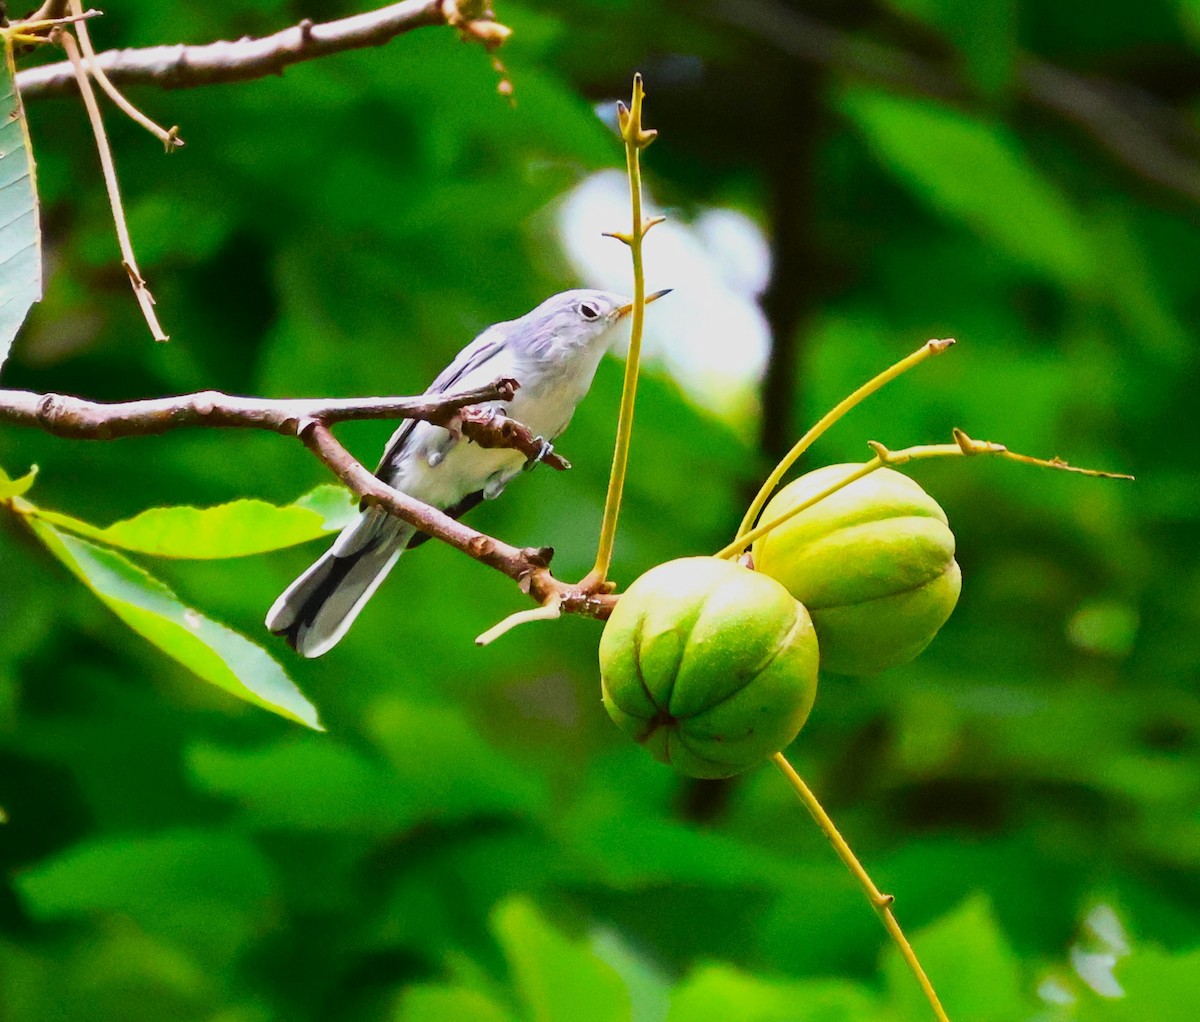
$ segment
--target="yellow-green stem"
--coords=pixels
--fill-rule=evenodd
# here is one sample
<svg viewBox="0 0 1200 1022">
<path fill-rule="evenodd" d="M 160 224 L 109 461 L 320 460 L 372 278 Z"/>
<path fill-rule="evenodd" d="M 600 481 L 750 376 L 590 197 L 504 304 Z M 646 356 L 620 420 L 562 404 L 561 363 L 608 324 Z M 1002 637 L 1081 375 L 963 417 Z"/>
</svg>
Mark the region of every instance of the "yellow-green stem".
<svg viewBox="0 0 1200 1022">
<path fill-rule="evenodd" d="M 857 881 L 918 982 L 939 1022 L 950 1021 L 916 955 L 901 929 L 891 909 L 894 899 L 889 895 L 883 894 L 873 882 L 812 791 L 782 754 L 777 752 L 771 759 L 794 790 L 835 851 Z"/>
<path fill-rule="evenodd" d="M 643 86 L 640 74 L 635 76 L 630 109 L 622 118 L 622 133 L 625 143 L 633 226 L 628 236 L 618 235 L 630 247 L 633 273 L 633 304 L 631 312 L 631 332 L 612 464 L 595 564 L 585 581 L 589 587 L 601 587 L 606 580 L 611 563 L 631 441 L 645 309 L 645 289 L 642 253 L 642 243 L 647 227 L 642 214 L 642 194 L 640 172 L 640 150 L 647 145 L 654 135 L 643 130 L 641 123 Z"/>
<path fill-rule="evenodd" d="M 807 431 L 770 474 L 751 503 L 738 530 L 737 539 L 749 532 L 766 502 L 787 472 L 809 447 L 826 431 L 857 405 L 896 378 L 933 355 L 939 354 L 955 342 L 951 339 L 929 341 L 919 349 L 880 373 L 840 402 Z"/>
<path fill-rule="evenodd" d="M 1134 478 L 1128 475 L 1075 467 L 1059 459 L 1042 459 L 1010 451 L 1004 446 L 995 442 L 974 440 L 957 428 L 953 432 L 955 440 L 953 444 L 919 445 L 895 451 L 890 450 L 878 442 L 868 442 L 876 457 L 865 463 L 836 483 L 830 485 L 809 499 L 790 508 L 785 512 L 745 533 L 717 553 L 716 558 L 734 558 L 758 539 L 835 492 L 885 465 L 900 465 L 911 461 L 947 457 L 959 457 L 981 455 L 992 455 L 1026 464 L 1096 477 L 1128 480 Z"/>
</svg>

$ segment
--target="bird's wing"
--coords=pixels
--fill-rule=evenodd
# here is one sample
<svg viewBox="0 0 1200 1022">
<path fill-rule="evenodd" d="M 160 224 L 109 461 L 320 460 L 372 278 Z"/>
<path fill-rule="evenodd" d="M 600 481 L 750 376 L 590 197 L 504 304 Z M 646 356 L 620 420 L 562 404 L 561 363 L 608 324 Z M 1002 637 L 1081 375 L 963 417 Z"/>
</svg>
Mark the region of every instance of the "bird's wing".
<svg viewBox="0 0 1200 1022">
<path fill-rule="evenodd" d="M 429 394 L 441 394 L 449 392 L 453 386 L 465 376 L 485 364 L 503 348 L 503 336 L 490 328 L 465 347 L 437 377 L 424 393 Z M 376 470 L 377 477 L 386 466 L 393 464 L 403 454 L 406 443 L 418 420 L 406 420 L 390 438 Z"/>
</svg>

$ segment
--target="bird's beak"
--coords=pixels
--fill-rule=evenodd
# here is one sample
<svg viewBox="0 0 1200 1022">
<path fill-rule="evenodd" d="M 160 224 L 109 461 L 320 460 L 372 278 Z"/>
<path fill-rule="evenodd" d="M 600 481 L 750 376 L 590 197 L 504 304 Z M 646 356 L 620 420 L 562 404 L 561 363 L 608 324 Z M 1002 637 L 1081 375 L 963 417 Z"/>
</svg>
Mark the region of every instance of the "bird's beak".
<svg viewBox="0 0 1200 1022">
<path fill-rule="evenodd" d="M 658 291 L 647 296 L 644 304 L 648 305 L 662 297 L 670 293 L 673 289 L 668 288 Z M 633 307 L 633 303 L 631 302 L 617 309 L 617 319 L 620 319 L 630 313 Z"/>
</svg>

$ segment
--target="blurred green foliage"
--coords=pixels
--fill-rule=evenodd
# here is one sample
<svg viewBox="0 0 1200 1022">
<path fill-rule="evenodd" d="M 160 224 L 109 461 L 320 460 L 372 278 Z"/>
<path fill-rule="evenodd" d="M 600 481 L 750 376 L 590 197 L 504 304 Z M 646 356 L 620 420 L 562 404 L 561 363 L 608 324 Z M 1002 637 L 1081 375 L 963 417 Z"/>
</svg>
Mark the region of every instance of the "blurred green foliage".
<svg viewBox="0 0 1200 1022">
<path fill-rule="evenodd" d="M 775 430 L 790 438 L 853 387 L 930 336 L 958 336 L 961 346 L 872 399 L 819 445 L 810 464 L 862 459 L 869 437 L 894 446 L 945 440 L 952 425 L 1026 451 L 1137 474 L 1136 485 L 1103 483 L 985 462 L 926 465 L 913 472 L 950 514 L 965 582 L 957 614 L 917 662 L 866 681 L 824 677 L 811 720 L 789 752 L 897 908 L 955 1022 L 1200 1018 L 1200 711 L 1195 409 L 1200 250 L 1194 203 L 1148 184 L 1080 131 L 1022 99 L 1015 72 L 1023 53 L 1157 95 L 1196 117 L 1197 4 L 969 4 L 956 0 L 793 5 L 857 38 L 927 49 L 961 71 L 976 97 L 955 106 L 829 70 L 817 76 L 763 37 L 724 24 L 720 4 L 495 1 L 515 35 L 501 53 L 517 89 L 515 110 L 499 97 L 487 56 L 440 29 L 294 67 L 280 79 L 178 92 L 139 91 L 136 98 L 189 141 L 177 157 L 116 115 L 109 118 L 136 245 L 172 343 L 153 345 L 128 291 L 82 110 L 64 99 L 29 104 L 51 275 L 5 369 L 4 385 L 115 400 L 206 388 L 279 396 L 414 393 L 478 330 L 576 282 L 555 241 L 552 204 L 592 171 L 621 164 L 620 146 L 591 107 L 625 94 L 635 67 L 647 74 L 647 122 L 662 133 L 645 160 L 650 189 L 680 219 L 713 205 L 737 207 L 761 222 L 786 266 L 784 215 L 803 219 L 806 310 L 796 334 L 798 401 Z M 321 713 L 321 735 L 226 696 L 129 631 L 11 515 L 3 515 L 0 536 L 0 1015 L 7 1019 L 351 1020 L 775 1022 L 927 1019 L 928 1010 L 855 886 L 772 770 L 713 785 L 683 781 L 618 735 L 599 705 L 595 623 L 576 619 L 529 627 L 481 651 L 470 638 L 524 601 L 509 581 L 432 542 L 403 563 L 335 653 L 303 662 L 259 631 L 264 610 L 320 544 L 231 560 L 120 559 L 153 568 L 182 602 L 266 645 Z M 214 506 L 249 497 L 284 506 L 328 479 L 299 445 L 271 436 L 201 431 L 94 445 L 0 430 L 0 464 L 13 479 L 40 465 L 30 501 L 103 526 L 163 505 Z M 650 368 L 644 380 L 615 574 L 625 584 L 655 562 L 722 546 L 769 461 L 746 424 L 718 421 Z M 609 359 L 561 446 L 575 470 L 532 473 L 472 521 L 514 543 L 555 545 L 561 578 L 589 568 L 603 500 L 622 366 Z M 99 47 L 225 39 L 352 11 L 346 3 L 165 4 L 127 0 L 92 26 Z M 346 425 L 346 442 L 371 463 L 392 425 Z M 809 165 L 787 164 L 802 133 Z M 290 527 L 324 530 L 306 509 Z"/>
</svg>

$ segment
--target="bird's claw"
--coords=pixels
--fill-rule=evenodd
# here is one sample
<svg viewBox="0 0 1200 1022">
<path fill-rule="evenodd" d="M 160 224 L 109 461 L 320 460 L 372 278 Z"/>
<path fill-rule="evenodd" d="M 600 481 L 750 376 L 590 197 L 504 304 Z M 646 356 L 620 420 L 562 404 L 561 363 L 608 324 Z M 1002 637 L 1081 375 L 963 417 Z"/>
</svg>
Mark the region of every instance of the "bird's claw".
<svg viewBox="0 0 1200 1022">
<path fill-rule="evenodd" d="M 538 445 L 538 452 L 534 455 L 528 458 L 524 467 L 523 471 L 530 471 L 538 464 L 543 462 L 555 452 L 552 443 L 540 435 L 533 437 L 533 443 Z"/>
</svg>

